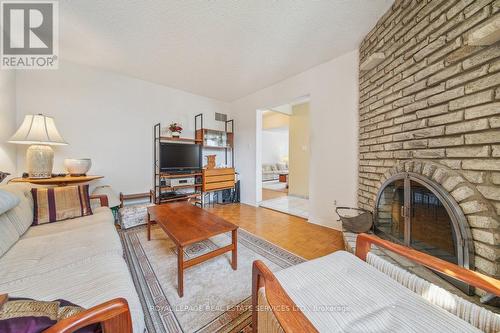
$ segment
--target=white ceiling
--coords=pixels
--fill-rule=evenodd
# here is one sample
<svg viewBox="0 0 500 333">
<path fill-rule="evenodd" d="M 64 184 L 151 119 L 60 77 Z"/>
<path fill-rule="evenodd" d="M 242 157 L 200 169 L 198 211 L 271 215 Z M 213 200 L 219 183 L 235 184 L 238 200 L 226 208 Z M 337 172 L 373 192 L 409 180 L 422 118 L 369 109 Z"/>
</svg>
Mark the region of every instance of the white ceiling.
<svg viewBox="0 0 500 333">
<path fill-rule="evenodd" d="M 60 0 L 60 54 L 62 59 L 120 73 L 225 101 L 232 101 L 275 83 L 356 48 L 364 36 L 394 1 L 392 0 L 176 0 Z"/>
</svg>

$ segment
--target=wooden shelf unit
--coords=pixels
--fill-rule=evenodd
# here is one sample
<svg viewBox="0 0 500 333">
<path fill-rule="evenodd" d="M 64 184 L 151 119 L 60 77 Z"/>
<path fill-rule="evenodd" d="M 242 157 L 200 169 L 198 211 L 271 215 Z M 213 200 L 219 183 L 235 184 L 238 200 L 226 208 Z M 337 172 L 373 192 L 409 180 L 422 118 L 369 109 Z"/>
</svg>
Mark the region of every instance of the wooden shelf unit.
<svg viewBox="0 0 500 333">
<path fill-rule="evenodd" d="M 203 145 L 203 148 L 210 149 L 231 149 L 231 147 L 229 146 L 217 146 L 207 145 Z"/>
<path fill-rule="evenodd" d="M 201 144 L 203 149 L 209 149 L 224 150 L 225 156 L 225 165 L 231 165 L 232 168 L 234 168 L 234 120 L 228 120 L 224 121 L 224 130 L 217 130 L 205 128 L 204 125 L 203 114 L 201 113 L 195 116 L 195 140 Z M 225 137 L 225 144 L 223 139 L 220 140 L 223 142 L 221 145 L 211 145 L 207 144 L 206 136 L 210 134 L 217 136 Z M 228 153 L 231 157 L 231 164 L 228 163 Z"/>
<path fill-rule="evenodd" d="M 182 200 L 197 198 L 201 198 L 202 193 L 194 193 L 196 194 L 191 194 L 186 196 L 186 197 L 181 198 L 163 199 L 159 199 L 159 204 L 164 203 L 177 201 Z"/>
<path fill-rule="evenodd" d="M 164 173 L 160 172 L 158 175 L 162 177 L 163 178 L 182 178 L 189 177 L 194 176 L 192 177 L 198 176 L 202 176 L 202 173 L 194 173 L 180 174 L 176 174 Z"/>
<path fill-rule="evenodd" d="M 171 185 L 161 185 L 161 180 L 166 178 L 170 179 L 192 177 L 197 177 L 202 176 L 202 172 L 192 173 L 178 174 L 174 174 L 161 172 L 156 175 L 160 180 L 159 184 L 156 187 L 160 196 L 163 191 L 174 191 L 178 189 L 182 189 L 193 188 L 195 193 L 187 195 L 186 197 L 182 198 L 162 199 L 161 196 L 157 198 L 157 204 L 165 203 L 166 202 L 170 202 L 192 198 L 197 198 L 197 197 L 201 198 L 202 192 L 196 192 L 202 187 L 202 183 L 198 183 L 187 185 L 169 186 Z"/>
<path fill-rule="evenodd" d="M 182 137 L 160 136 L 160 141 L 168 141 L 177 142 L 196 143 L 201 143 L 202 141 L 197 139 L 183 138 Z"/>
<path fill-rule="evenodd" d="M 176 186 L 160 185 L 159 187 L 162 189 L 176 190 L 177 189 L 194 188 L 202 187 L 202 184 L 194 184 L 192 185 L 182 185 Z"/>
<path fill-rule="evenodd" d="M 201 143 L 204 148 L 221 149 L 233 149 L 233 140 L 234 136 L 232 132 L 203 128 L 196 130 L 195 141 Z M 207 138 L 208 134 L 218 135 L 225 138 L 225 144 L 221 145 L 217 145 L 207 144 L 208 139 Z"/>
<path fill-rule="evenodd" d="M 159 123 L 154 126 L 154 158 L 153 162 L 154 188 L 151 192 L 156 204 L 194 198 L 201 203 L 201 199 L 205 193 L 210 192 L 227 189 L 233 189 L 235 185 L 234 152 L 234 120 L 228 120 L 224 122 L 224 131 L 203 128 L 203 114 L 199 114 L 195 116 L 195 139 L 188 138 L 165 136 L 161 136 L 161 124 Z M 225 152 L 225 164 L 228 165 L 228 153 L 231 153 L 231 168 L 202 169 L 203 172 L 175 174 L 159 171 L 159 149 L 160 143 L 165 141 L 172 142 L 180 142 L 188 144 L 196 144 L 201 145 L 202 149 L 223 149 Z M 161 185 L 161 179 L 170 178 L 198 177 L 202 176 L 202 183 L 196 183 L 192 185 L 183 185 L 175 186 Z M 167 191 L 173 191 L 177 189 L 185 189 L 188 188 L 193 188 L 196 193 L 190 194 L 183 198 L 161 199 L 162 192 Z M 225 144 L 219 146 L 207 145 L 205 141 L 205 137 L 206 133 L 217 136 L 219 133 L 222 137 L 221 141 Z"/>
</svg>

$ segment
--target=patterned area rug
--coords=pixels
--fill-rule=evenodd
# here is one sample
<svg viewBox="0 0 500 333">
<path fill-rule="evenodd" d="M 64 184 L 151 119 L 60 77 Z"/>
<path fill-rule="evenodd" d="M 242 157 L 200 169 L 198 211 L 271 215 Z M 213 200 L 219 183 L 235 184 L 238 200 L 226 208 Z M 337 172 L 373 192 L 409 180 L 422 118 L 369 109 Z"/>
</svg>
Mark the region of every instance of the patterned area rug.
<svg viewBox="0 0 500 333">
<path fill-rule="evenodd" d="M 260 238 L 241 229 L 238 232 L 238 271 L 232 271 L 230 264 L 230 252 L 187 269 L 184 274 L 184 298 L 179 298 L 177 292 L 177 261 L 175 245 L 159 227 L 152 227 L 152 241 L 147 242 L 145 225 L 120 232 L 131 272 L 144 309 L 146 325 L 149 333 L 169 332 L 251 332 L 251 314 L 249 308 L 251 304 L 251 281 L 252 261 L 261 260 L 273 271 L 277 271 L 305 261 L 305 260 Z M 223 234 L 193 245 L 185 249 L 185 258 L 193 258 L 219 247 L 231 244 L 230 234 Z"/>
</svg>

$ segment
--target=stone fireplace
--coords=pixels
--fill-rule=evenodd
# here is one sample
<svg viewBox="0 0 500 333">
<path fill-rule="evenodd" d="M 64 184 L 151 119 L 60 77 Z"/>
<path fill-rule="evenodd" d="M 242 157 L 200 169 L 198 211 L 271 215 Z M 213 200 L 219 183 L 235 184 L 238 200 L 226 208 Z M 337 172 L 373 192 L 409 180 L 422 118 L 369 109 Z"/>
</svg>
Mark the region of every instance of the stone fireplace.
<svg viewBox="0 0 500 333">
<path fill-rule="evenodd" d="M 416 160 L 406 161 L 401 168 L 391 169 L 385 174 L 375 202 L 375 231 L 382 236 L 442 259 L 467 268 L 474 269 L 474 242 L 471 230 L 466 216 L 471 214 L 465 214 L 458 201 L 463 199 L 464 193 L 474 193 L 474 189 L 468 184 L 457 185 L 466 181 L 457 172 L 435 163 Z M 468 294 L 473 294 L 473 288 L 457 281 L 449 281 Z"/>
<path fill-rule="evenodd" d="M 469 45 L 471 33 L 499 19 L 500 6 L 498 1 L 468 1 L 464 0 L 430 1 L 397 0 L 360 44 L 359 100 L 359 168 L 358 205 L 375 213 L 378 232 L 397 241 L 494 277 L 500 277 L 500 45 L 476 46 Z M 373 67 L 365 65 L 374 59 L 381 61 Z M 471 291 L 465 286 L 461 286 L 462 290 Z"/>
</svg>

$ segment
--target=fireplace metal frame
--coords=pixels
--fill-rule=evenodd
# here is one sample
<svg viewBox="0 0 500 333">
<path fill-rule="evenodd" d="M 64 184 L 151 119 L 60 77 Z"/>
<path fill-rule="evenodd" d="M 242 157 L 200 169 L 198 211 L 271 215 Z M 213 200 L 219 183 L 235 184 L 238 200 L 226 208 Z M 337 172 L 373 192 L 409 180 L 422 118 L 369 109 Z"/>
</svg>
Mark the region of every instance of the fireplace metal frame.
<svg viewBox="0 0 500 333">
<path fill-rule="evenodd" d="M 445 208 L 449 216 L 457 238 L 457 255 L 458 265 L 470 269 L 474 269 L 474 247 L 472 235 L 466 217 L 458 204 L 445 188 L 436 182 L 420 174 L 409 172 L 401 172 L 392 176 L 385 181 L 380 188 L 376 196 L 374 212 L 374 228 L 376 232 L 381 233 L 397 243 L 401 243 L 411 248 L 410 239 L 411 241 L 411 213 L 410 182 L 415 181 L 429 189 L 441 202 Z M 382 194 L 387 186 L 398 180 L 404 180 L 404 206 L 403 206 L 405 230 L 404 235 L 404 242 L 383 232 L 377 228 L 378 214 L 378 207 Z M 474 287 L 453 279 L 449 281 L 466 293 L 470 295 L 474 295 Z"/>
</svg>

